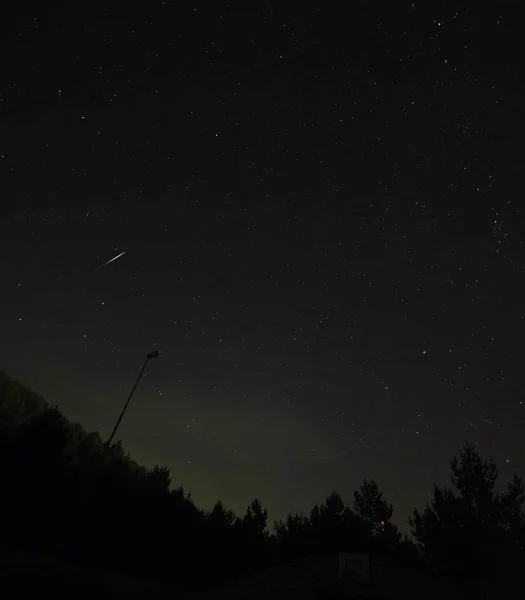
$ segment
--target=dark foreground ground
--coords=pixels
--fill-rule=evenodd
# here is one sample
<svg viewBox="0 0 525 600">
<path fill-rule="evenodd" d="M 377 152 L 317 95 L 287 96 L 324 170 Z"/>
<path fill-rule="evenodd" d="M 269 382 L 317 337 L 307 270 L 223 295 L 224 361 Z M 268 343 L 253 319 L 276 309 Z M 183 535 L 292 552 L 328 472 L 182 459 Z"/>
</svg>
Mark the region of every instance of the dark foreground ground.
<svg viewBox="0 0 525 600">
<path fill-rule="evenodd" d="M 126 576 L 95 569 L 74 567 L 52 558 L 46 558 L 32 553 L 9 550 L 0 546 L 0 600 L 64 599 L 73 600 L 137 599 L 160 600 L 326 600 L 338 598 L 355 599 L 360 598 L 394 600 L 443 600 L 488 600 L 520 597 L 500 589 L 496 591 L 487 589 L 469 590 L 434 576 L 421 569 L 399 565 L 384 559 L 374 558 L 373 576 L 369 585 L 356 586 L 337 579 L 337 555 L 313 557 L 277 567 L 221 585 L 207 591 L 190 591 L 180 586 Z M 203 562 L 202 581 L 206 579 L 206 566 Z"/>
<path fill-rule="evenodd" d="M 33 554 L 9 551 L 0 547 L 0 600 L 62 599 L 81 600 L 129 599 L 168 600 L 241 600 L 326 600 L 338 598 L 360 598 L 394 600 L 445 599 L 472 600 L 511 597 L 491 594 L 487 597 L 483 590 L 474 591 L 459 588 L 451 583 L 430 576 L 423 571 L 378 560 L 375 564 L 372 583 L 366 586 L 352 587 L 337 579 L 337 556 L 312 557 L 218 586 L 209 591 L 191 592 L 181 587 L 107 572 L 96 569 L 72 567 L 52 558 L 45 558 Z M 202 580 L 206 577 L 206 569 L 203 563 Z"/>
<path fill-rule="evenodd" d="M 0 547 L 0 600 L 24 600 L 52 598 L 56 600 L 68 599 L 73 600 L 100 600 L 125 598 L 133 600 L 144 599 L 153 600 L 184 599 L 188 597 L 179 587 L 89 568 L 80 568 L 65 564 L 57 559 L 43 557 L 32 553 L 9 550 Z"/>
</svg>

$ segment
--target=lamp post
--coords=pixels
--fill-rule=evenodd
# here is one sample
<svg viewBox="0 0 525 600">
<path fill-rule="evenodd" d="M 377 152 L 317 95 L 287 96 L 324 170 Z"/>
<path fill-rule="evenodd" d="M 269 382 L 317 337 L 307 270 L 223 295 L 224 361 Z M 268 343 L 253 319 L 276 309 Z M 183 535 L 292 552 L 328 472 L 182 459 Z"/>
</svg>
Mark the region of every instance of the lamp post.
<svg viewBox="0 0 525 600">
<path fill-rule="evenodd" d="M 148 353 L 146 357 L 145 361 L 132 389 L 122 411 L 119 416 L 117 421 L 107 442 L 106 441 L 106 446 L 109 450 L 109 448 L 119 425 L 123 417 L 132 397 L 135 390 L 143 374 L 150 359 L 158 357 L 161 354 L 159 350 L 155 350 Z"/>
</svg>

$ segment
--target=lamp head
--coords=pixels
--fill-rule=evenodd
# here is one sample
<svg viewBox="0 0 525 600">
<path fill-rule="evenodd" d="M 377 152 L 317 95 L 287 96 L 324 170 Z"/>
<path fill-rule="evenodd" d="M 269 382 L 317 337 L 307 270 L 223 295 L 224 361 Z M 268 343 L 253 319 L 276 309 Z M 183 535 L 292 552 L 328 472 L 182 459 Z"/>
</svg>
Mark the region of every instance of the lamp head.
<svg viewBox="0 0 525 600">
<path fill-rule="evenodd" d="M 147 354 L 147 358 L 149 359 L 159 357 L 161 353 L 160 350 L 153 350 Z"/>
</svg>

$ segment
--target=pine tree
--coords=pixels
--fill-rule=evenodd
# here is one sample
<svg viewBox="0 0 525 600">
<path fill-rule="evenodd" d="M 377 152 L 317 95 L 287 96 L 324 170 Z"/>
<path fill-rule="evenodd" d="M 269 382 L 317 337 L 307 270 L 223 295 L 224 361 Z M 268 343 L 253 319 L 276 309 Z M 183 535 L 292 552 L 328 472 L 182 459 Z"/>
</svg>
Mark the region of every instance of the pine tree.
<svg viewBox="0 0 525 600">
<path fill-rule="evenodd" d="M 368 530 L 373 534 L 375 534 L 382 529 L 384 529 L 392 517 L 393 513 L 393 505 L 388 503 L 384 500 L 383 495 L 380 491 L 377 484 L 374 480 L 369 480 L 364 479 L 359 490 L 354 492 L 354 496 L 353 507 L 355 512 L 364 522 Z"/>
<path fill-rule="evenodd" d="M 498 475 L 497 469 L 492 460 L 483 461 L 471 443 L 467 443 L 461 448 L 459 458 L 454 457 L 450 464 L 452 475 L 451 479 L 456 491 L 446 487 L 441 488 L 434 486 L 433 500 L 421 513 L 415 509 L 413 518 L 409 522 L 414 536 L 428 560 L 438 569 L 481 581 L 487 580 L 491 574 L 509 570 L 509 565 L 517 560 L 517 556 L 522 554 L 524 522 L 523 510 L 524 492 L 522 481 L 515 474 L 506 493 L 499 494 L 494 491 Z"/>
</svg>

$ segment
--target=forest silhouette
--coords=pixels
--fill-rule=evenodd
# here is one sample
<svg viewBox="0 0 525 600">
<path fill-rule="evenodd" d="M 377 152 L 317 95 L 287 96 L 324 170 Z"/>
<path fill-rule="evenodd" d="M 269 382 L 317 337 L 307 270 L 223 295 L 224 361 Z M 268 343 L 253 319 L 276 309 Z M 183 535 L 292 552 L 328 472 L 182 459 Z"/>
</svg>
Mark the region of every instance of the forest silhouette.
<svg viewBox="0 0 525 600">
<path fill-rule="evenodd" d="M 386 500 L 374 480 L 364 480 L 348 506 L 335 490 L 307 514 L 289 514 L 285 519 L 268 524 L 268 514 L 259 500 L 255 498 L 240 517 L 218 501 L 211 511 L 201 510 L 182 487 L 172 488 L 169 468 L 158 466 L 148 469 L 134 462 L 119 441 L 108 447 L 98 433 L 87 433 L 80 425 L 70 423 L 59 409 L 0 372 L 0 452 L 2 520 L 0 544 L 4 551 L 29 551 L 59 558 L 69 563 L 171 583 L 190 589 L 216 586 L 222 582 L 312 556 L 350 552 L 363 552 L 394 557 L 401 563 L 446 576 L 480 589 L 494 587 L 518 574 L 525 557 L 524 483 L 515 474 L 503 492 L 496 491 L 497 469 L 491 460 L 482 460 L 473 444 L 467 442 L 451 462 L 451 487 L 434 487 L 432 500 L 425 508 L 415 510 L 409 522 L 413 538 L 402 536 L 392 521 L 394 507 Z M 9 575 L 4 568 L 2 585 L 6 585 Z M 203 556 L 208 556 L 203 577 Z"/>
</svg>

